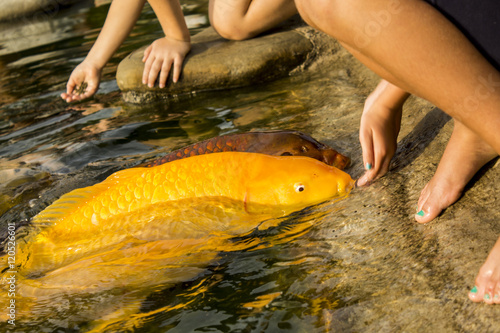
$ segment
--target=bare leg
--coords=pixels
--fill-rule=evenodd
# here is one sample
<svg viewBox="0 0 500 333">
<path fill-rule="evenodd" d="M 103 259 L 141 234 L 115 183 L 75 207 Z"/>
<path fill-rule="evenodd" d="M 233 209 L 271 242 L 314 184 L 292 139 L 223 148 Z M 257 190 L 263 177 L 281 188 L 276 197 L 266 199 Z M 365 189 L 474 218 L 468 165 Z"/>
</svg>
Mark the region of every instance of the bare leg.
<svg viewBox="0 0 500 333">
<path fill-rule="evenodd" d="M 210 0 L 209 5 L 209 17 L 212 25 L 221 36 L 228 39 L 239 40 L 251 38 L 273 27 L 298 13 L 293 0 Z"/>
<path fill-rule="evenodd" d="M 423 1 L 409 0 L 318 0 L 313 2 L 305 0 L 295 0 L 300 14 L 308 23 L 332 36 L 350 48 L 363 55 L 360 60 L 384 78 L 404 90 L 428 100 L 471 129 L 500 153 L 500 104 L 500 74 L 470 43 L 460 31 L 435 9 Z"/>
<path fill-rule="evenodd" d="M 434 176 L 424 188 L 421 193 L 418 204 L 417 213 L 415 216 L 416 220 L 421 223 L 426 223 L 432 220 L 440 214 L 440 212 L 451 205 L 459 199 L 465 186 L 477 172 L 481 168 L 488 162 L 497 156 L 496 152 L 478 136 L 458 121 L 455 121 L 454 130 Z"/>
<path fill-rule="evenodd" d="M 423 191 L 419 203 L 420 210 L 417 219 L 421 222 L 428 222 L 458 199 L 465 185 L 479 168 L 495 156 L 494 152 L 500 152 L 500 97 L 500 73 L 490 65 L 460 32 L 436 10 L 423 1 L 407 0 L 316 0 L 312 6 L 309 1 L 297 0 L 296 4 L 300 13 L 307 22 L 338 39 L 360 60 L 390 82 L 406 91 L 414 93 L 432 102 L 456 119 L 457 127 L 436 175 Z M 387 159 L 377 158 L 383 149 L 388 149 L 394 140 L 394 136 L 377 141 L 376 135 L 366 138 L 366 129 L 373 131 L 375 125 L 364 125 L 362 140 L 369 143 L 370 139 L 376 144 L 363 144 L 364 159 L 368 156 L 375 156 L 374 161 L 375 170 L 369 171 L 360 180 L 361 185 L 385 173 Z M 453 166 L 462 165 L 462 160 L 454 157 L 466 155 L 469 162 L 466 168 Z M 467 147 L 467 152 L 462 151 L 460 146 Z M 439 194 L 441 199 L 431 203 Z M 376 133 L 388 133 L 379 129 Z"/>
<path fill-rule="evenodd" d="M 500 152 L 500 97 L 500 73 L 488 63 L 461 33 L 436 10 L 425 2 L 412 0 L 319 0 L 312 2 L 308 0 L 296 0 L 297 9 L 306 22 L 334 37 L 347 46 L 361 61 L 388 81 L 404 90 L 424 98 L 435 104 L 455 119 L 455 129 L 435 175 L 422 192 L 419 202 L 419 212 L 415 218 L 425 224 L 458 199 L 465 185 L 480 168 Z M 500 239 L 498 240 L 476 278 L 476 285 L 469 294 L 470 299 L 477 302 L 500 303 Z"/>
</svg>

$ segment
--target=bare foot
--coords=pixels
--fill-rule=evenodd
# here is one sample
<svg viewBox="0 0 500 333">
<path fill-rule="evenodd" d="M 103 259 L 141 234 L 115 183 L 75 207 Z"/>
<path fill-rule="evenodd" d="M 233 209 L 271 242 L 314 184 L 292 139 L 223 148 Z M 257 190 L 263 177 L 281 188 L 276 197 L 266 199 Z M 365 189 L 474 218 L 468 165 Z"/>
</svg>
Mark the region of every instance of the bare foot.
<svg viewBox="0 0 500 333">
<path fill-rule="evenodd" d="M 475 302 L 484 302 L 488 304 L 500 304 L 500 238 L 499 238 L 490 253 L 486 261 L 481 268 L 476 278 L 474 286 L 469 293 L 469 299 Z"/>
<path fill-rule="evenodd" d="M 419 198 L 417 212 L 414 218 L 420 223 L 426 223 L 432 220 L 440 214 L 443 210 L 451 205 L 459 199 L 465 186 L 479 170 L 483 166 L 498 155 L 493 149 L 478 136 L 461 123 L 455 120 L 455 126 L 452 135 L 443 155 L 435 174 L 428 184 L 423 189 Z"/>
</svg>

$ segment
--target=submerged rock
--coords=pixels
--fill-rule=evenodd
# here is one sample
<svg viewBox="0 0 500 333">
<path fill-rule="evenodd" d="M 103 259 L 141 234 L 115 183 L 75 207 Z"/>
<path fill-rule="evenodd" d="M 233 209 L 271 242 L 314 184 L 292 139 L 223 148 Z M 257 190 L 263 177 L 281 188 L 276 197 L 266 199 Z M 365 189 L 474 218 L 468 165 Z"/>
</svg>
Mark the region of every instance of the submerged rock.
<svg viewBox="0 0 500 333">
<path fill-rule="evenodd" d="M 0 21 L 19 19 L 23 17 L 29 20 L 42 18 L 45 16 L 51 16 L 62 8 L 79 2 L 79 0 L 21 0 L 23 1 L 15 0 L 2 0 L 0 3 Z M 27 17 L 28 14 L 32 17 Z"/>
<path fill-rule="evenodd" d="M 295 30 L 279 31 L 244 41 L 232 41 L 226 40 L 219 36 L 213 28 L 208 28 L 192 38 L 192 48 L 184 62 L 180 81 L 174 84 L 170 79 L 165 88 L 154 87 L 150 88 L 142 83 L 142 76 L 144 65 L 142 61 L 143 53 L 146 46 L 133 52 L 118 65 L 116 77 L 119 88 L 124 92 L 123 97 L 127 102 L 136 103 L 149 102 L 167 98 L 175 95 L 206 90 L 213 90 L 245 86 L 286 76 L 294 69 L 303 64 L 314 47 L 310 40 Z"/>
</svg>

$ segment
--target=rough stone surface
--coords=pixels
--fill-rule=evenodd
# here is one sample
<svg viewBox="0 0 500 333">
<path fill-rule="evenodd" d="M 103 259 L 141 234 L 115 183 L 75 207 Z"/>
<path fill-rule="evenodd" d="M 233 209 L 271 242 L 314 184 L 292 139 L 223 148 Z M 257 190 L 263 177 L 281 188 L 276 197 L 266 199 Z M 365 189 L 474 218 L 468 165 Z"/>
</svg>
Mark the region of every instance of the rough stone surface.
<svg viewBox="0 0 500 333">
<path fill-rule="evenodd" d="M 500 315 L 500 307 L 471 303 L 466 295 L 474 283 L 474 278 L 500 233 L 498 201 L 500 194 L 500 171 L 497 160 L 487 164 L 472 181 L 461 198 L 434 221 L 426 225 L 417 224 L 413 217 L 420 192 L 433 175 L 453 129 L 453 121 L 441 111 L 422 99 L 413 97 L 405 104 L 397 150 L 389 173 L 367 188 L 355 189 L 349 197 L 337 203 L 323 205 L 318 224 L 302 237 L 296 248 L 299 261 L 309 258 L 314 269 L 293 287 L 306 289 L 303 294 L 312 293 L 319 312 L 318 324 L 324 332 L 500 332 L 497 322 Z M 347 171 L 356 179 L 364 172 L 359 141 L 359 122 L 366 97 L 380 79 L 355 59 L 331 38 L 304 25 L 292 30 L 310 48 L 302 65 L 293 65 L 292 77 L 284 78 L 287 93 L 278 96 L 286 99 L 275 106 L 264 98 L 261 107 L 248 107 L 243 99 L 240 111 L 235 107 L 234 123 L 242 127 L 261 126 L 254 120 L 264 116 L 257 112 L 276 111 L 289 113 L 289 117 L 274 117 L 282 120 L 265 129 L 299 129 L 351 157 L 352 165 Z M 55 199 L 76 184 L 87 185 L 102 176 L 99 170 L 83 172 L 64 185 L 54 186 L 45 175 L 22 166 L 33 162 L 11 166 L 19 171 L 5 174 L 17 184 L 28 184 L 51 189 L 39 197 Z M 192 58 L 202 55 L 203 47 L 221 50 L 238 43 L 225 41 L 214 35 L 194 48 Z M 8 209 L 29 194 L 4 190 L 0 199 L 7 203 L 0 211 Z M 1 217 L 3 221 L 17 221 L 31 206 L 25 205 L 12 208 Z M 127 105 L 125 118 L 132 117 L 136 121 L 145 108 Z M 153 99 L 167 95 L 153 90 L 147 92 Z M 277 309 L 271 306 L 262 308 L 264 317 Z M 274 87 L 270 84 L 265 86 L 271 94 L 284 86 Z M 293 299 L 292 288 L 283 295 Z M 248 56 L 247 43 L 240 56 Z M 293 114 L 288 110 L 294 107 L 302 111 Z M 327 303 L 340 299 L 340 304 Z M 144 115 L 143 122 L 152 121 Z M 305 312 L 302 319 L 307 319 L 309 313 Z M 191 66 L 187 61 L 185 71 Z M 139 91 L 138 97 L 147 93 Z"/>
<path fill-rule="evenodd" d="M 318 231 L 318 246 L 329 246 L 329 253 L 340 265 L 332 282 L 332 289 L 342 291 L 345 302 L 350 305 L 339 309 L 323 309 L 323 318 L 327 331 L 360 332 L 400 331 L 409 332 L 500 332 L 497 323 L 500 307 L 473 303 L 467 297 L 468 292 L 474 285 L 474 279 L 500 233 L 499 212 L 497 202 L 500 191 L 498 160 L 492 161 L 483 168 L 470 183 L 462 197 L 432 222 L 425 225 L 418 224 L 413 217 L 420 192 L 433 175 L 453 130 L 453 119 L 426 101 L 412 96 L 405 105 L 397 151 L 389 173 L 366 188 L 355 189 L 350 197 L 340 203 L 341 211 L 326 216 L 324 224 Z M 362 152 L 359 143 L 359 122 L 366 97 L 380 79 L 335 42 L 320 33 L 304 28 L 304 34 L 308 35 L 318 51 L 314 60 L 304 73 L 326 83 L 306 90 L 303 94 L 316 101 L 309 112 L 308 130 L 313 137 L 349 155 L 352 159 L 352 167 L 346 170 L 356 179 L 363 174 Z M 326 286 L 329 282 L 321 280 L 311 284 Z"/>
<path fill-rule="evenodd" d="M 304 62 L 314 47 L 309 39 L 293 30 L 284 30 L 278 31 L 252 39 L 243 41 L 229 41 L 222 38 L 211 28 L 207 29 L 192 38 L 192 49 L 184 61 L 181 77 L 178 83 L 168 82 L 166 87 L 161 89 L 157 86 L 151 89 L 142 84 L 142 74 L 144 66 L 142 60 L 145 47 L 134 51 L 119 64 L 116 75 L 118 87 L 124 92 L 123 97 L 127 102 L 136 103 L 149 102 L 166 98 L 175 95 L 207 90 L 217 90 L 244 86 L 271 80 L 288 75 L 293 70 Z"/>
<path fill-rule="evenodd" d="M 41 18 L 45 15 L 50 15 L 57 11 L 61 8 L 78 2 L 79 0 L 5 0 L 0 1 L 0 21 L 17 19 L 24 17 L 27 19 L 34 19 Z M 28 18 L 27 15 L 33 16 Z"/>
</svg>

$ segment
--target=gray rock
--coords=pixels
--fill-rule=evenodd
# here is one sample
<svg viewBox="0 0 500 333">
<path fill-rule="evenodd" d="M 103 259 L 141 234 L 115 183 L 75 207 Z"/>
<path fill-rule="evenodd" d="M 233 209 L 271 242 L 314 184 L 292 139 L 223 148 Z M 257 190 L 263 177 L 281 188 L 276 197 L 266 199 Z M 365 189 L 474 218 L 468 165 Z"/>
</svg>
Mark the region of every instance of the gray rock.
<svg viewBox="0 0 500 333">
<path fill-rule="evenodd" d="M 64 7 L 78 2 L 80 0 L 5 0 L 0 1 L 0 21 L 18 19 L 23 18 L 28 20 L 41 19 L 45 16 L 51 16 L 62 8 Z"/>
<path fill-rule="evenodd" d="M 421 190 L 433 175 L 453 130 L 453 120 L 430 103 L 417 97 L 411 97 L 405 104 L 397 150 L 388 173 L 367 188 L 355 189 L 348 198 L 338 203 L 338 211 L 332 210 L 323 217 L 322 225 L 310 234 L 301 249 L 326 249 L 322 261 L 330 256 L 332 264 L 323 274 L 317 271 L 300 284 L 308 287 L 321 285 L 325 298 L 323 305 L 337 293 L 347 305 L 323 307 L 321 315 L 325 331 L 360 332 L 500 332 L 497 322 L 500 312 L 500 307 L 472 303 L 466 295 L 474 285 L 474 279 L 500 234 L 498 203 L 500 190 L 498 160 L 490 162 L 477 174 L 466 188 L 462 197 L 431 223 L 421 225 L 414 220 L 415 209 Z M 308 117 L 307 132 L 320 141 L 347 153 L 352 158 L 352 165 L 347 171 L 356 179 L 364 173 L 361 148 L 359 144 L 359 122 L 367 94 L 376 86 L 379 78 L 332 40 L 313 30 L 305 33 L 318 51 L 304 73 L 324 83 L 307 89 L 301 96 L 308 96 L 312 102 L 307 111 Z"/>
<path fill-rule="evenodd" d="M 222 38 L 210 27 L 192 38 L 192 50 L 185 59 L 180 80 L 175 84 L 170 80 L 165 88 L 154 87 L 150 88 L 142 84 L 142 74 L 144 66 L 142 59 L 145 47 L 134 51 L 119 64 L 116 75 L 118 87 L 124 92 L 123 97 L 127 102 L 136 103 L 141 103 L 164 99 L 176 95 L 200 91 L 224 89 L 245 86 L 270 80 L 285 76 L 304 62 L 313 48 L 311 41 L 303 35 L 293 30 L 279 31 L 244 41 L 229 41 Z"/>
</svg>

